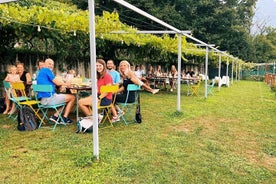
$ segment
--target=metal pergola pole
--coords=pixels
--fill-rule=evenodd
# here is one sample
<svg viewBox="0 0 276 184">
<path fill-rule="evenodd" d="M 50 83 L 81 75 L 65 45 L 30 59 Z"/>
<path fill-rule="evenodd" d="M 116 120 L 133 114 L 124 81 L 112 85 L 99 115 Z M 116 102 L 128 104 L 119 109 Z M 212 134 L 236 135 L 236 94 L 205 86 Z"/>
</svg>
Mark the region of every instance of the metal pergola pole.
<svg viewBox="0 0 276 184">
<path fill-rule="evenodd" d="M 219 54 L 219 64 L 218 75 L 220 81 L 221 79 L 221 51 Z M 220 91 L 220 85 L 218 85 L 218 91 Z"/>
<path fill-rule="evenodd" d="M 99 145 L 98 126 L 98 106 L 97 90 L 97 86 L 96 67 L 96 53 L 95 26 L 94 0 L 88 0 L 89 12 L 89 19 L 90 39 L 90 55 L 91 69 L 91 73 L 92 93 L 93 121 L 93 151 L 94 155 L 98 160 L 99 158 Z"/>
<path fill-rule="evenodd" d="M 221 51 L 219 54 L 219 62 L 218 73 L 218 77 L 221 77 Z"/>
<path fill-rule="evenodd" d="M 242 66 L 239 62 L 239 76 L 238 80 L 241 80 L 242 76 Z"/>
<path fill-rule="evenodd" d="M 226 76 L 230 75 L 228 74 L 229 64 L 229 57 L 227 57 L 226 70 Z"/>
<path fill-rule="evenodd" d="M 235 61 L 233 57 L 232 59 L 231 70 L 231 84 L 233 84 L 233 80 L 235 80 L 233 78 L 234 66 Z"/>
<path fill-rule="evenodd" d="M 208 69 L 208 57 L 209 49 L 206 45 L 206 51 L 205 66 L 205 91 L 204 95 L 206 99 L 207 97 L 208 94 L 207 93 L 207 83 Z"/>
<path fill-rule="evenodd" d="M 228 74 L 229 66 L 229 57 L 227 57 L 226 70 L 226 75 L 230 81 L 229 72 Z M 229 80 L 229 84 L 230 86 L 230 82 Z"/>
<path fill-rule="evenodd" d="M 179 113 L 181 109 L 180 108 L 180 103 L 181 87 L 181 61 L 182 51 L 181 47 L 182 43 L 182 34 L 178 34 L 178 68 L 177 83 L 178 83 L 177 88 L 177 111 L 179 111 Z"/>
<path fill-rule="evenodd" d="M 236 58 L 236 62 L 235 75 L 235 79 L 237 83 L 238 77 L 238 60 Z"/>
</svg>

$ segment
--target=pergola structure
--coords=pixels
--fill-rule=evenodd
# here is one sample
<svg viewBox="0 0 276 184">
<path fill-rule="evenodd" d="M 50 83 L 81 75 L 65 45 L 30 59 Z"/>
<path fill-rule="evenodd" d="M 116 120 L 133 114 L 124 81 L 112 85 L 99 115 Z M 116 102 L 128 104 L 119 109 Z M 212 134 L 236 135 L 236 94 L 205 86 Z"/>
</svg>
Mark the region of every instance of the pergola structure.
<svg viewBox="0 0 276 184">
<path fill-rule="evenodd" d="M 171 31 L 167 31 L 167 34 L 173 34 L 173 33 L 178 35 L 178 71 L 181 71 L 181 57 L 182 53 L 181 48 L 182 40 L 182 36 L 185 36 L 206 47 L 206 63 L 208 63 L 208 52 L 209 48 L 221 53 L 223 52 L 219 50 L 212 45 L 206 43 L 192 36 L 186 31 L 182 31 L 174 27 L 155 17 L 132 5 L 122 0 L 112 0 L 140 14 L 145 17 L 150 19 L 169 29 Z M 92 89 L 92 106 L 97 108 L 97 92 L 96 69 L 96 51 L 95 16 L 95 4 L 94 0 L 88 0 L 89 15 L 90 45 L 90 57 L 91 67 Z M 99 160 L 99 149 L 98 126 L 98 109 L 93 107 L 93 146 L 94 144 L 93 150 L 94 156 Z M 177 91 L 177 111 L 180 111 L 180 75 L 178 75 L 177 84 L 178 84 Z M 11 2 L 17 0 L 0 0 L 0 3 L 4 3 Z M 150 33 L 150 31 L 140 31 L 141 34 Z M 205 75 L 207 71 L 205 67 Z M 222 53 L 228 56 L 226 53 Z M 233 69 L 233 63 L 232 65 L 232 71 Z M 162 34 L 161 32 L 157 34 Z M 233 78 L 233 71 L 232 76 Z M 237 71 L 237 66 L 236 69 Z"/>
</svg>

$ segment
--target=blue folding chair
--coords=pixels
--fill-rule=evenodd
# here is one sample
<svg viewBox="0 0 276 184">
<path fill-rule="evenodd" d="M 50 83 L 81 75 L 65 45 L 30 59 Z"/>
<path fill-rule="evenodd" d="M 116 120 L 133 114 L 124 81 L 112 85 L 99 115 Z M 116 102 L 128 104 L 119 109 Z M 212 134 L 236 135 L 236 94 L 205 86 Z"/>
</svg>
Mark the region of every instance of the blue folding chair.
<svg viewBox="0 0 276 184">
<path fill-rule="evenodd" d="M 10 82 L 4 81 L 3 80 L 4 89 L 6 94 L 8 98 L 8 99 L 14 103 L 15 103 L 16 107 L 17 110 L 21 109 L 22 107 L 20 103 L 18 102 L 24 102 L 22 101 L 30 100 L 30 98 L 25 96 L 20 96 L 16 97 L 13 95 L 12 88 Z M 13 113 L 9 114 L 8 118 L 13 118 L 14 121 L 18 120 L 17 119 L 17 115 L 18 117 L 17 111 L 14 111 Z"/>
<path fill-rule="evenodd" d="M 55 104 L 53 103 L 55 105 L 44 105 L 40 103 L 39 102 L 38 107 L 41 111 L 43 114 L 43 116 L 39 125 L 39 129 L 40 128 L 44 121 L 44 119 L 47 119 L 48 123 L 50 121 L 47 115 L 49 109 L 54 109 L 57 113 L 58 111 L 58 118 L 55 123 L 53 128 L 51 129 L 54 131 L 57 125 L 61 124 L 62 125 L 66 125 L 66 124 L 63 119 L 61 115 L 62 114 L 65 107 L 66 103 Z M 54 90 L 52 85 L 39 85 L 36 84 L 32 85 L 32 88 L 35 95 L 35 97 L 37 101 L 40 100 L 37 95 L 39 91 L 40 92 L 46 92 L 51 94 L 52 97 L 52 95 Z"/>
<path fill-rule="evenodd" d="M 135 84 L 129 84 L 127 87 L 127 95 L 126 99 L 124 103 L 117 103 L 121 108 L 122 111 L 123 109 L 124 114 L 121 116 L 125 125 L 127 125 L 132 122 L 134 122 L 136 121 L 135 116 L 136 111 L 136 107 L 138 103 L 138 91 L 141 89 L 140 86 L 139 86 Z M 135 98 L 134 102 L 130 103 L 128 101 L 130 91 L 135 93 Z"/>
<path fill-rule="evenodd" d="M 207 85 L 207 94 L 209 95 L 210 94 L 215 95 L 213 93 L 213 89 L 216 82 L 216 80 L 214 79 L 212 79 L 212 83 Z"/>
</svg>

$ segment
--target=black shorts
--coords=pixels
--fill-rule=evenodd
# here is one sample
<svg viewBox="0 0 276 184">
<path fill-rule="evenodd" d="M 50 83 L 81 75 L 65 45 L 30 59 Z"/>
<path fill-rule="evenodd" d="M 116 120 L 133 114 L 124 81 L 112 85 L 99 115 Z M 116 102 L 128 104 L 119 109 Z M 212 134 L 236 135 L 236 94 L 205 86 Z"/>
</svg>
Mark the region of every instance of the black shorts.
<svg viewBox="0 0 276 184">
<path fill-rule="evenodd" d="M 100 105 L 103 106 L 107 106 L 111 104 L 112 102 L 112 100 L 105 97 L 101 99 L 101 101 Z"/>
<path fill-rule="evenodd" d="M 116 103 L 125 103 L 126 99 L 126 95 L 124 94 L 118 94 L 116 97 Z M 133 103 L 135 100 L 135 96 L 131 95 L 130 94 L 127 102 L 128 103 Z"/>
</svg>

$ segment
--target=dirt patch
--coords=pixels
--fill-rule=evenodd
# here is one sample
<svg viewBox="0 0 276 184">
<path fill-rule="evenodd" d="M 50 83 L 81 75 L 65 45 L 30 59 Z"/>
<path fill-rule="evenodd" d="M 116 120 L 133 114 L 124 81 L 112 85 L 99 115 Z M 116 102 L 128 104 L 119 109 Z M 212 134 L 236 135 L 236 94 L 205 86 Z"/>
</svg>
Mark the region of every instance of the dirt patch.
<svg viewBox="0 0 276 184">
<path fill-rule="evenodd" d="M 240 129 L 239 130 L 235 129 L 235 131 L 231 130 L 231 136 L 235 137 L 235 140 L 232 141 L 232 144 L 236 146 L 233 150 L 235 154 L 240 155 L 248 160 L 248 162 L 252 163 L 252 164 L 267 168 L 269 170 L 271 170 L 276 171 L 276 157 L 272 157 L 264 153 L 261 148 L 260 144 L 254 133 L 250 132 L 244 131 Z"/>
<path fill-rule="evenodd" d="M 193 129 L 193 127 L 188 124 L 182 124 L 177 126 L 173 126 L 172 125 L 171 130 L 184 132 L 188 133 L 192 131 Z"/>
<path fill-rule="evenodd" d="M 266 155 L 264 161 L 264 165 L 268 168 L 276 172 L 276 157 L 270 157 Z"/>
<path fill-rule="evenodd" d="M 9 125 L 2 125 L 2 128 L 7 129 L 9 129 L 13 126 Z"/>
<path fill-rule="evenodd" d="M 187 120 L 178 125 L 169 127 L 169 130 L 184 132 L 189 133 L 193 132 L 195 129 L 200 128 L 202 129 L 201 133 L 205 134 L 212 133 L 216 132 L 220 123 L 223 122 L 225 123 L 225 120 L 218 120 L 211 117 L 199 117 L 195 119 L 187 121 Z"/>
<path fill-rule="evenodd" d="M 249 150 L 245 152 L 245 156 L 248 160 L 251 163 L 255 165 L 257 165 L 267 168 L 269 170 L 271 170 L 276 171 L 276 157 L 272 157 L 268 155 L 265 154 L 264 156 L 259 156 L 260 153 L 256 152 L 258 151 Z"/>
</svg>

